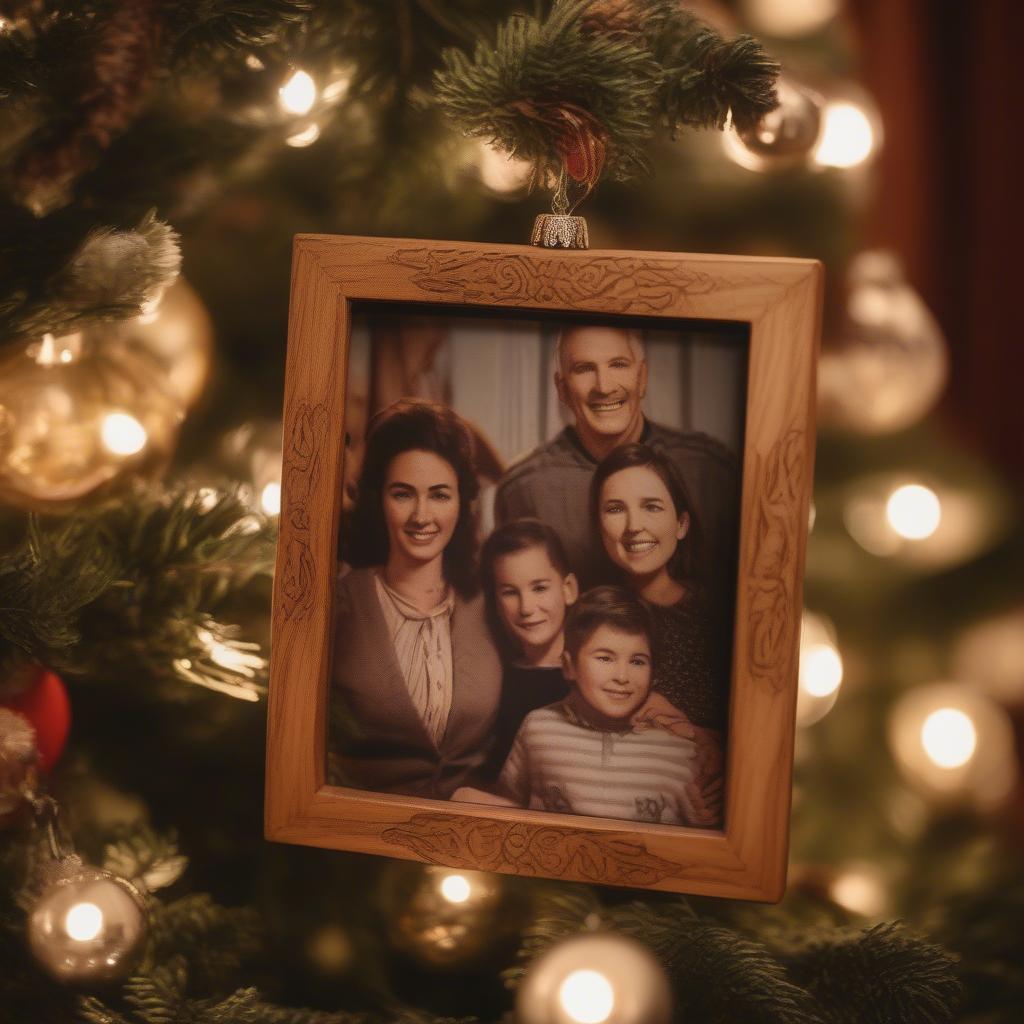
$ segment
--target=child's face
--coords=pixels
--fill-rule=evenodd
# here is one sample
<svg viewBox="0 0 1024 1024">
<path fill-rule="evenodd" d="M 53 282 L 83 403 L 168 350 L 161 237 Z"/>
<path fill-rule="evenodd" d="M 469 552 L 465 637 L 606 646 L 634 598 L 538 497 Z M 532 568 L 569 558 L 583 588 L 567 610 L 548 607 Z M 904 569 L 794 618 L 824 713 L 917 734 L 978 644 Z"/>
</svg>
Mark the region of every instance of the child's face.
<svg viewBox="0 0 1024 1024">
<path fill-rule="evenodd" d="M 659 474 L 647 466 L 633 466 L 614 473 L 602 484 L 599 507 L 599 524 L 605 549 L 615 564 L 632 575 L 647 576 L 657 573 L 666 566 L 689 527 L 688 513 L 677 514 L 671 495 Z"/>
<path fill-rule="evenodd" d="M 544 547 L 536 546 L 497 557 L 494 564 L 494 576 L 497 608 L 502 621 L 512 638 L 521 644 L 525 654 L 548 649 L 562 632 L 567 606 L 575 602 L 578 592 L 575 576 L 571 573 L 563 577 L 551 561 Z"/>
<path fill-rule="evenodd" d="M 607 717 L 618 719 L 628 718 L 640 708 L 648 696 L 651 678 L 651 652 L 648 640 L 643 634 L 627 634 L 607 625 L 598 627 L 582 646 L 574 658 L 567 651 L 563 656 L 565 676 L 576 685 L 583 700 L 591 707 Z"/>
</svg>

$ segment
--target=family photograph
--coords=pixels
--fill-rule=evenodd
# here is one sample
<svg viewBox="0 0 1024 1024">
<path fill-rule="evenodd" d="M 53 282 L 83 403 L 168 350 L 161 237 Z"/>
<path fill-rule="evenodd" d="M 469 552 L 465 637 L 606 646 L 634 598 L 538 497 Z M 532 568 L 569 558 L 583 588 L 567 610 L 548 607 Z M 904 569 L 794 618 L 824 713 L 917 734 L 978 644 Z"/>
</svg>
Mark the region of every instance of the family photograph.
<svg viewBox="0 0 1024 1024">
<path fill-rule="evenodd" d="M 352 320 L 331 680 L 328 780 L 333 784 L 377 792 L 650 823 L 717 829 L 723 827 L 746 361 L 743 331 L 608 319 L 530 319 L 497 309 L 495 317 L 357 303 Z"/>
</svg>

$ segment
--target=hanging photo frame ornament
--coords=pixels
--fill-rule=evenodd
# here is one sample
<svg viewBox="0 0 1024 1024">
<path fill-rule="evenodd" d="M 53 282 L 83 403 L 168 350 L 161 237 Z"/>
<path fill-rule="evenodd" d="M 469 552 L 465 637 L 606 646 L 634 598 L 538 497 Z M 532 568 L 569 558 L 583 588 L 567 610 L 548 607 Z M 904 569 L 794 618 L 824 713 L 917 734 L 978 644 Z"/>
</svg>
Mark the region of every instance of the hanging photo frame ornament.
<svg viewBox="0 0 1024 1024">
<path fill-rule="evenodd" d="M 531 244 L 543 248 L 555 248 L 585 250 L 589 248 L 589 238 L 586 220 L 572 212 L 589 190 L 574 203 L 570 204 L 568 193 L 567 173 L 563 164 L 552 200 L 552 213 L 538 215 L 534 223 L 531 235 Z"/>
<path fill-rule="evenodd" d="M 274 600 L 265 822 L 267 838 L 420 860 L 455 872 L 486 871 L 750 899 L 778 900 L 785 886 L 801 582 L 813 453 L 812 402 L 821 302 L 821 267 L 813 261 L 713 254 L 571 249 L 449 241 L 299 235 L 295 242 L 283 440 L 278 586 Z M 478 592 L 453 612 L 451 708 L 431 717 L 459 748 L 438 746 L 410 698 L 399 663 L 380 685 L 365 668 L 396 659 L 374 580 L 389 554 L 369 548 L 369 534 L 387 528 L 377 498 L 343 516 L 348 439 L 365 428 L 369 371 L 391 365 L 400 338 L 416 353 L 439 336 L 448 339 L 450 360 L 437 376 L 438 397 L 424 397 L 403 377 L 374 399 L 377 431 L 409 426 L 410 452 L 441 422 L 456 440 L 448 466 L 470 509 L 483 473 L 473 452 L 495 449 L 498 475 L 509 488 L 519 479 L 499 463 L 523 448 L 505 429 L 511 417 L 533 429 L 555 397 L 572 413 L 575 433 L 537 444 L 531 466 L 546 470 L 494 502 L 501 526 L 531 514 L 557 532 L 570 564 L 593 569 L 595 600 L 602 600 L 601 559 L 585 545 L 592 463 L 575 459 L 575 437 L 612 421 L 616 431 L 680 410 L 698 388 L 729 411 L 730 431 L 715 447 L 703 518 L 719 531 L 702 539 L 730 588 L 703 634 L 709 649 L 707 731 L 685 751 L 701 784 L 608 804 L 602 790 L 570 805 L 561 778 L 547 805 L 534 800 L 534 780 L 524 778 L 514 800 L 473 786 L 471 773 L 493 747 L 501 673 Z M 588 404 L 589 383 L 563 397 L 534 387 L 550 366 L 542 335 L 572 334 L 575 365 L 596 358 L 630 367 L 625 399 Z M 676 378 L 656 363 L 655 344 L 672 353 L 696 342 L 697 331 L 714 330 L 717 356 L 732 366 L 728 386 L 702 371 Z M 370 495 L 370 475 L 391 458 L 371 452 L 368 432 L 356 485 Z M 703 821 L 723 776 L 729 797 L 725 829 Z M 457 525 L 449 515 L 444 529 L 428 534 L 439 569 Z M 651 379 L 664 383 L 665 414 L 643 405 Z M 727 762 L 706 755 L 718 729 L 728 735 Z M 667 724 L 656 742 L 680 750 L 690 742 Z M 585 767 L 595 750 L 581 743 L 566 770 Z M 576 468 L 574 504 L 560 498 L 563 478 Z M 651 352 L 634 347 L 630 330 L 650 334 Z M 567 737 L 583 730 L 562 710 Z M 476 339 L 501 335 L 501 343 L 487 349 Z M 554 215 L 572 216 L 563 194 Z M 339 557 L 349 563 L 338 592 Z M 414 920 L 416 935 L 427 933 L 427 919 Z M 678 432 L 653 420 L 650 431 Z"/>
</svg>

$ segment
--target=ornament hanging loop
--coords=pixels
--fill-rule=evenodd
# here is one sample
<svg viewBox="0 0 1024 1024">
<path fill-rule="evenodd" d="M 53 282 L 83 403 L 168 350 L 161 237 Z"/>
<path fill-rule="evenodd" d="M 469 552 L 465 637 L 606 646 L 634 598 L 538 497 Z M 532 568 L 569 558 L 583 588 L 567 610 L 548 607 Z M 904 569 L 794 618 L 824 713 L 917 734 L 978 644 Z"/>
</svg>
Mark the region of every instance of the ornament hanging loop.
<svg viewBox="0 0 1024 1024">
<path fill-rule="evenodd" d="M 544 248 L 589 249 L 589 240 L 587 224 L 583 217 L 575 215 L 571 212 L 583 197 L 570 204 L 566 169 L 563 163 L 552 198 L 552 213 L 538 215 L 534 223 L 531 235 L 531 244 Z"/>
<path fill-rule="evenodd" d="M 46 795 L 32 795 L 30 799 L 33 812 L 40 827 L 45 828 L 48 847 L 53 860 L 59 863 L 75 857 L 75 853 L 63 830 L 59 816 L 59 806 L 56 800 Z"/>
</svg>

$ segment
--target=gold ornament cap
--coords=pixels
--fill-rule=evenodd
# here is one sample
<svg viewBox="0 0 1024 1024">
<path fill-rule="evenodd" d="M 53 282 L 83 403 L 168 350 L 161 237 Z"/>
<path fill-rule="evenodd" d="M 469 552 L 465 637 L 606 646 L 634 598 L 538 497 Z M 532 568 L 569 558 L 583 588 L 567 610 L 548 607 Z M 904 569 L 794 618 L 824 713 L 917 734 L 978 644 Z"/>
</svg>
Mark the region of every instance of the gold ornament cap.
<svg viewBox="0 0 1024 1024">
<path fill-rule="evenodd" d="M 587 224 L 585 218 L 576 215 L 552 213 L 538 215 L 535 220 L 531 236 L 531 244 L 545 248 L 582 249 L 590 248 Z"/>
</svg>

